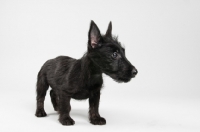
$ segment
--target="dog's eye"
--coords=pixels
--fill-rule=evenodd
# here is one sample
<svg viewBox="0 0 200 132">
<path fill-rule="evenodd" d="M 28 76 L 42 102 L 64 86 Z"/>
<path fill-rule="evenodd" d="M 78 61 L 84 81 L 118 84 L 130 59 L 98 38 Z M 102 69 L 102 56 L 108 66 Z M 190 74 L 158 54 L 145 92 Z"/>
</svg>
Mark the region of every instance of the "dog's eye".
<svg viewBox="0 0 200 132">
<path fill-rule="evenodd" d="M 98 46 L 101 47 L 103 45 L 100 43 L 98 43 Z"/>
<path fill-rule="evenodd" d="M 114 59 L 117 58 L 118 55 L 117 52 L 114 52 L 112 55 L 112 56 Z"/>
</svg>

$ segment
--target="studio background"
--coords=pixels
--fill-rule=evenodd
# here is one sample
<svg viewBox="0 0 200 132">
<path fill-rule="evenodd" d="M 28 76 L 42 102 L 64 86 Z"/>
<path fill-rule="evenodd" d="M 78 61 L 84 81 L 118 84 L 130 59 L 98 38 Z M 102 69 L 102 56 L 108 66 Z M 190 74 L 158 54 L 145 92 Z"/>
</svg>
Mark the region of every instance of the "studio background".
<svg viewBox="0 0 200 132">
<path fill-rule="evenodd" d="M 0 0 L 0 97 L 0 131 L 4 132 L 21 131 L 27 131 L 31 132 L 40 131 L 99 131 L 134 131 L 143 132 L 150 131 L 167 132 L 172 131 L 191 132 L 200 131 L 200 68 L 200 2 L 197 0 L 114 0 L 101 1 L 91 0 L 76 0 L 72 1 L 54 0 Z M 44 118 L 37 118 L 34 116 L 36 107 L 36 98 L 35 87 L 37 74 L 44 62 L 49 59 L 54 58 L 60 55 L 65 55 L 80 59 L 87 50 L 87 40 L 90 20 L 94 20 L 101 32 L 105 34 L 109 21 L 112 21 L 113 27 L 113 34 L 119 36 L 119 40 L 126 49 L 126 55 L 129 60 L 139 71 L 137 76 L 128 83 L 117 83 L 104 74 L 104 87 L 101 92 L 100 112 L 101 116 L 106 118 L 107 122 L 106 126 L 94 126 L 88 122 L 88 100 L 82 101 L 71 100 L 72 111 L 71 116 L 75 121 L 75 125 L 69 127 L 61 125 L 58 121 L 58 114 L 54 111 L 50 101 L 49 90 L 44 104 L 48 116 Z"/>
</svg>

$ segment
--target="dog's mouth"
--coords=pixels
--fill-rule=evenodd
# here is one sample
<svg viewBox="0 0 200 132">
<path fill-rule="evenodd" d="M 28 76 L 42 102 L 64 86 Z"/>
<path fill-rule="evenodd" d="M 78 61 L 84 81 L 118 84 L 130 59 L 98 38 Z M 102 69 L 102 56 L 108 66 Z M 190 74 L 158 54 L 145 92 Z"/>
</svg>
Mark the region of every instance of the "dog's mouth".
<svg viewBox="0 0 200 132">
<path fill-rule="evenodd" d="M 121 77 L 123 78 L 119 77 L 121 78 L 116 79 L 118 80 L 114 79 L 118 82 L 125 82 L 126 83 L 130 81 L 131 79 L 132 78 L 127 78 Z"/>
<path fill-rule="evenodd" d="M 122 82 L 126 83 L 130 81 L 133 77 L 133 76 L 128 77 L 122 76 L 118 76 L 115 74 L 106 74 L 108 75 L 115 81 L 119 83 L 123 83 Z M 134 77 L 135 77 L 135 76 L 134 75 Z"/>
</svg>

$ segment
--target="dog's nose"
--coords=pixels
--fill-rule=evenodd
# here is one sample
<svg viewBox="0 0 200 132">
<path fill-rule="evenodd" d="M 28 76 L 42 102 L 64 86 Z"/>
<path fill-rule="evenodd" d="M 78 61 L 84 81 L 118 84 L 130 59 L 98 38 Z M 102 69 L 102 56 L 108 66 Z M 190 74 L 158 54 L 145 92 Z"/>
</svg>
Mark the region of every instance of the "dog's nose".
<svg viewBox="0 0 200 132">
<path fill-rule="evenodd" d="M 133 77 L 137 75 L 138 72 L 137 69 L 134 68 L 132 71 L 132 73 Z"/>
</svg>

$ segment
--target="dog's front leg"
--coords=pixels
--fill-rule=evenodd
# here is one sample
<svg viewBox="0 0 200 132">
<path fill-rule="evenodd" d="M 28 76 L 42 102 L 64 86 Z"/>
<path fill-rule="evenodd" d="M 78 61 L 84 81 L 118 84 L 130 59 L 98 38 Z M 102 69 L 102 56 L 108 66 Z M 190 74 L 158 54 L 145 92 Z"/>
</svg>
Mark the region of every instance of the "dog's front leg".
<svg viewBox="0 0 200 132">
<path fill-rule="evenodd" d="M 59 114 L 60 112 L 59 120 L 62 125 L 74 125 L 75 123 L 73 119 L 71 118 L 69 114 L 71 110 L 71 106 L 70 103 L 71 97 L 65 92 L 63 91 L 59 93 L 60 97 L 59 95 Z"/>
<path fill-rule="evenodd" d="M 89 99 L 89 108 L 90 106 L 89 111 L 89 118 L 91 123 L 95 125 L 102 125 L 106 124 L 106 120 L 99 115 L 99 109 L 98 111 L 99 107 L 100 95 L 100 91 L 97 92 L 91 95 L 91 97 Z"/>
</svg>

